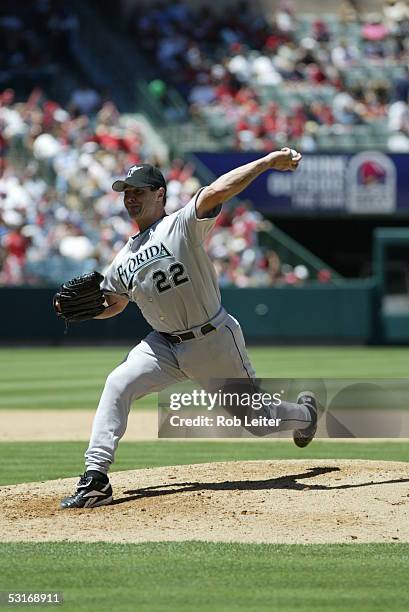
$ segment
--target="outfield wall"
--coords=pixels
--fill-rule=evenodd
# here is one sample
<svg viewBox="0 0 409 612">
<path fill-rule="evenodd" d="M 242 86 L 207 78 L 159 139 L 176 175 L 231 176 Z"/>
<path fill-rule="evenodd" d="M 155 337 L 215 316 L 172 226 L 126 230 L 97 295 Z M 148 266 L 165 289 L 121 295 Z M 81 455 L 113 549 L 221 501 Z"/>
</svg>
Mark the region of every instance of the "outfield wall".
<svg viewBox="0 0 409 612">
<path fill-rule="evenodd" d="M 265 289 L 223 289 L 222 300 L 227 310 L 240 320 L 247 342 L 289 342 L 356 343 L 365 344 L 380 341 L 379 332 L 376 284 L 372 281 L 349 281 L 336 286 L 311 283 L 303 287 L 288 287 Z M 113 342 L 135 342 L 151 329 L 133 303 L 119 316 L 103 321 L 92 321 L 71 325 L 65 336 L 63 323 L 56 318 L 52 306 L 53 289 L 39 288 L 2 288 L 0 294 L 3 315 L 0 338 L 1 342 L 41 342 L 53 344 L 60 344 L 72 341 Z"/>
</svg>

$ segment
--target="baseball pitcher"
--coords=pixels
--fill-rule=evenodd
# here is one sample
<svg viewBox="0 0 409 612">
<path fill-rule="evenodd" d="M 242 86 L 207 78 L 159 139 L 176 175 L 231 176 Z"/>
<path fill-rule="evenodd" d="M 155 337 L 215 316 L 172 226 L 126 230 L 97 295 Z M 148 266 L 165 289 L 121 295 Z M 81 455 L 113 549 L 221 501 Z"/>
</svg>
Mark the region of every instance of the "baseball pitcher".
<svg viewBox="0 0 409 612">
<path fill-rule="evenodd" d="M 114 181 L 112 189 L 124 194 L 124 205 L 129 215 L 138 225 L 139 232 L 131 237 L 102 276 L 97 271 L 64 284 L 54 298 L 54 305 L 58 315 L 66 321 L 109 318 L 121 313 L 130 301 L 135 302 L 154 331 L 132 349 L 126 358 L 107 378 L 93 424 L 89 446 L 85 454 L 85 469 L 72 496 L 63 498 L 61 508 L 89 508 L 112 503 L 113 496 L 107 473 L 114 459 L 118 444 L 126 430 L 129 410 L 133 401 L 189 378 L 205 388 L 211 379 L 255 379 L 255 373 L 248 357 L 240 324 L 222 306 L 215 270 L 202 244 L 214 225 L 223 203 L 241 192 L 262 173 L 270 170 L 295 171 L 301 160 L 301 154 L 285 148 L 230 171 L 199 191 L 185 207 L 170 215 L 165 214 L 166 182 L 160 170 L 148 164 L 132 166 L 124 180 Z M 302 448 L 314 438 L 317 424 L 317 408 L 313 393 L 300 393 L 296 403 L 286 403 L 266 408 L 268 416 L 279 421 L 281 430 L 292 430 L 294 442 Z"/>
</svg>

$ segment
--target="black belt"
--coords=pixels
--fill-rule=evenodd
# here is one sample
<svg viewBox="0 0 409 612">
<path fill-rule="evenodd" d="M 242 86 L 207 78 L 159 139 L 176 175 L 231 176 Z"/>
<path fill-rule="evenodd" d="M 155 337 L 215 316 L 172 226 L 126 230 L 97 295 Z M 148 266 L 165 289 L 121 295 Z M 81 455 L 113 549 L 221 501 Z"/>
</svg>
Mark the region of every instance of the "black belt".
<svg viewBox="0 0 409 612">
<path fill-rule="evenodd" d="M 166 338 L 167 340 L 173 344 L 178 344 L 187 340 L 193 339 L 197 336 L 192 332 L 185 332 L 178 334 L 169 334 L 164 332 L 160 332 L 162 336 Z M 216 329 L 212 324 L 209 323 L 200 328 L 200 332 L 204 335 L 208 334 Z"/>
</svg>

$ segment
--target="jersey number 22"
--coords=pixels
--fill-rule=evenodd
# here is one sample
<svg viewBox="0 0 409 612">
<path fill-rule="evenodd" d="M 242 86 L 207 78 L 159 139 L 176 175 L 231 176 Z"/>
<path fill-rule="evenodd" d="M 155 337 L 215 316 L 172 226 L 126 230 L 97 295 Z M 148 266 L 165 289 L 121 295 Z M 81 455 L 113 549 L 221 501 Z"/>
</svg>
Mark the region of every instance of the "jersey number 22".
<svg viewBox="0 0 409 612">
<path fill-rule="evenodd" d="M 178 286 L 183 284 L 189 281 L 189 277 L 185 274 L 185 270 L 182 264 L 177 262 L 170 266 L 168 270 L 168 274 L 161 270 L 154 272 L 153 278 L 157 291 L 161 293 L 168 290 L 173 288 L 174 286 Z"/>
</svg>

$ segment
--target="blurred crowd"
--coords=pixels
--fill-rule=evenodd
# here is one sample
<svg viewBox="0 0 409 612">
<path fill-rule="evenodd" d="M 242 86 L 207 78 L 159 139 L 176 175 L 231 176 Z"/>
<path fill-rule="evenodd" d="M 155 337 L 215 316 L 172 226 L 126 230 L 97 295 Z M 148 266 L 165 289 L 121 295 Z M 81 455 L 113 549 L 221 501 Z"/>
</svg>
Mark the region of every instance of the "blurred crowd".
<svg viewBox="0 0 409 612">
<path fill-rule="evenodd" d="M 19 2 L 12 0 L 3 0 L 0 4 L 0 35 L 2 43 L 0 47 L 0 89 L 11 82 L 37 83 L 41 80 L 54 77 L 58 72 L 58 62 L 68 58 L 73 39 L 78 29 L 79 25 L 77 17 L 73 11 L 68 0 L 34 0 Z"/>
<path fill-rule="evenodd" d="M 5 90 L 0 97 L 0 285 L 6 286 L 58 284 L 69 278 L 94 269 L 103 270 L 137 228 L 129 218 L 121 197 L 111 189 L 112 180 L 122 176 L 131 165 L 148 161 L 162 167 L 167 183 L 167 213 L 174 212 L 187 203 L 200 187 L 192 165 L 179 159 L 167 164 L 156 158 L 143 134 L 143 128 L 134 117 L 120 114 L 111 102 L 104 102 L 96 113 L 79 114 L 77 109 L 65 109 L 44 97 L 40 90 L 34 90 L 26 102 L 14 102 L 13 90 Z M 309 272 L 303 264 L 293 267 L 281 261 L 274 250 L 259 247 L 259 235 L 270 227 L 260 214 L 243 205 L 237 208 L 228 208 L 222 212 L 207 246 L 210 255 L 215 263 L 221 285 L 252 286 L 270 286 L 277 283 L 300 284 L 308 278 Z"/>
<path fill-rule="evenodd" d="M 272 249 L 272 241 L 269 233 L 273 225 L 267 220 L 247 202 L 243 202 L 235 208 L 225 205 L 217 220 L 216 226 L 207 240 L 206 249 L 215 265 L 220 287 L 233 286 L 242 288 L 253 287 L 265 287 L 290 285 L 297 286 L 301 285 L 308 280 L 316 280 L 322 283 L 331 282 L 331 272 L 324 268 L 312 271 L 309 267 L 300 261 L 291 263 L 280 257 L 276 243 Z M 263 236 L 270 237 L 264 244 Z"/>
<path fill-rule="evenodd" d="M 405 67 L 409 59 L 409 6 L 405 0 L 385 0 L 382 13 L 360 14 L 354 0 L 342 0 L 332 23 L 318 17 L 307 22 L 301 20 L 291 0 L 281 0 L 270 21 L 248 1 L 242 0 L 229 11 L 220 13 L 214 5 L 194 6 L 181 0 L 147 3 L 141 11 L 139 5 L 130 22 L 130 30 L 138 45 L 150 57 L 156 57 L 157 67 L 164 81 L 173 83 L 189 103 L 191 115 L 217 124 L 218 118 L 221 134 L 226 126 L 235 134 L 235 146 L 241 150 L 268 149 L 284 142 L 295 141 L 305 150 L 313 150 L 317 147 L 316 134 L 320 126 L 348 131 L 356 125 L 369 125 L 384 120 L 387 129 L 399 137 L 390 146 L 409 148 L 409 119 L 408 100 L 409 72 Z M 351 71 L 359 68 L 356 79 L 351 79 Z M 375 69 L 370 79 L 365 71 L 371 67 Z"/>
<path fill-rule="evenodd" d="M 111 189 L 113 178 L 122 176 L 130 166 L 147 160 L 160 165 L 143 136 L 140 125 L 132 116 L 120 115 L 112 103 L 106 101 L 94 115 L 81 114 L 61 108 L 58 104 L 44 98 L 40 90 L 35 90 L 26 102 L 14 102 L 12 90 L 5 90 L 0 97 L 0 284 L 9 285 L 54 283 L 93 267 L 103 268 L 136 230 L 123 207 L 123 201 Z M 193 175 L 193 168 L 176 159 L 165 171 L 169 186 L 168 204 L 170 212 L 185 204 L 201 185 Z"/>
</svg>

